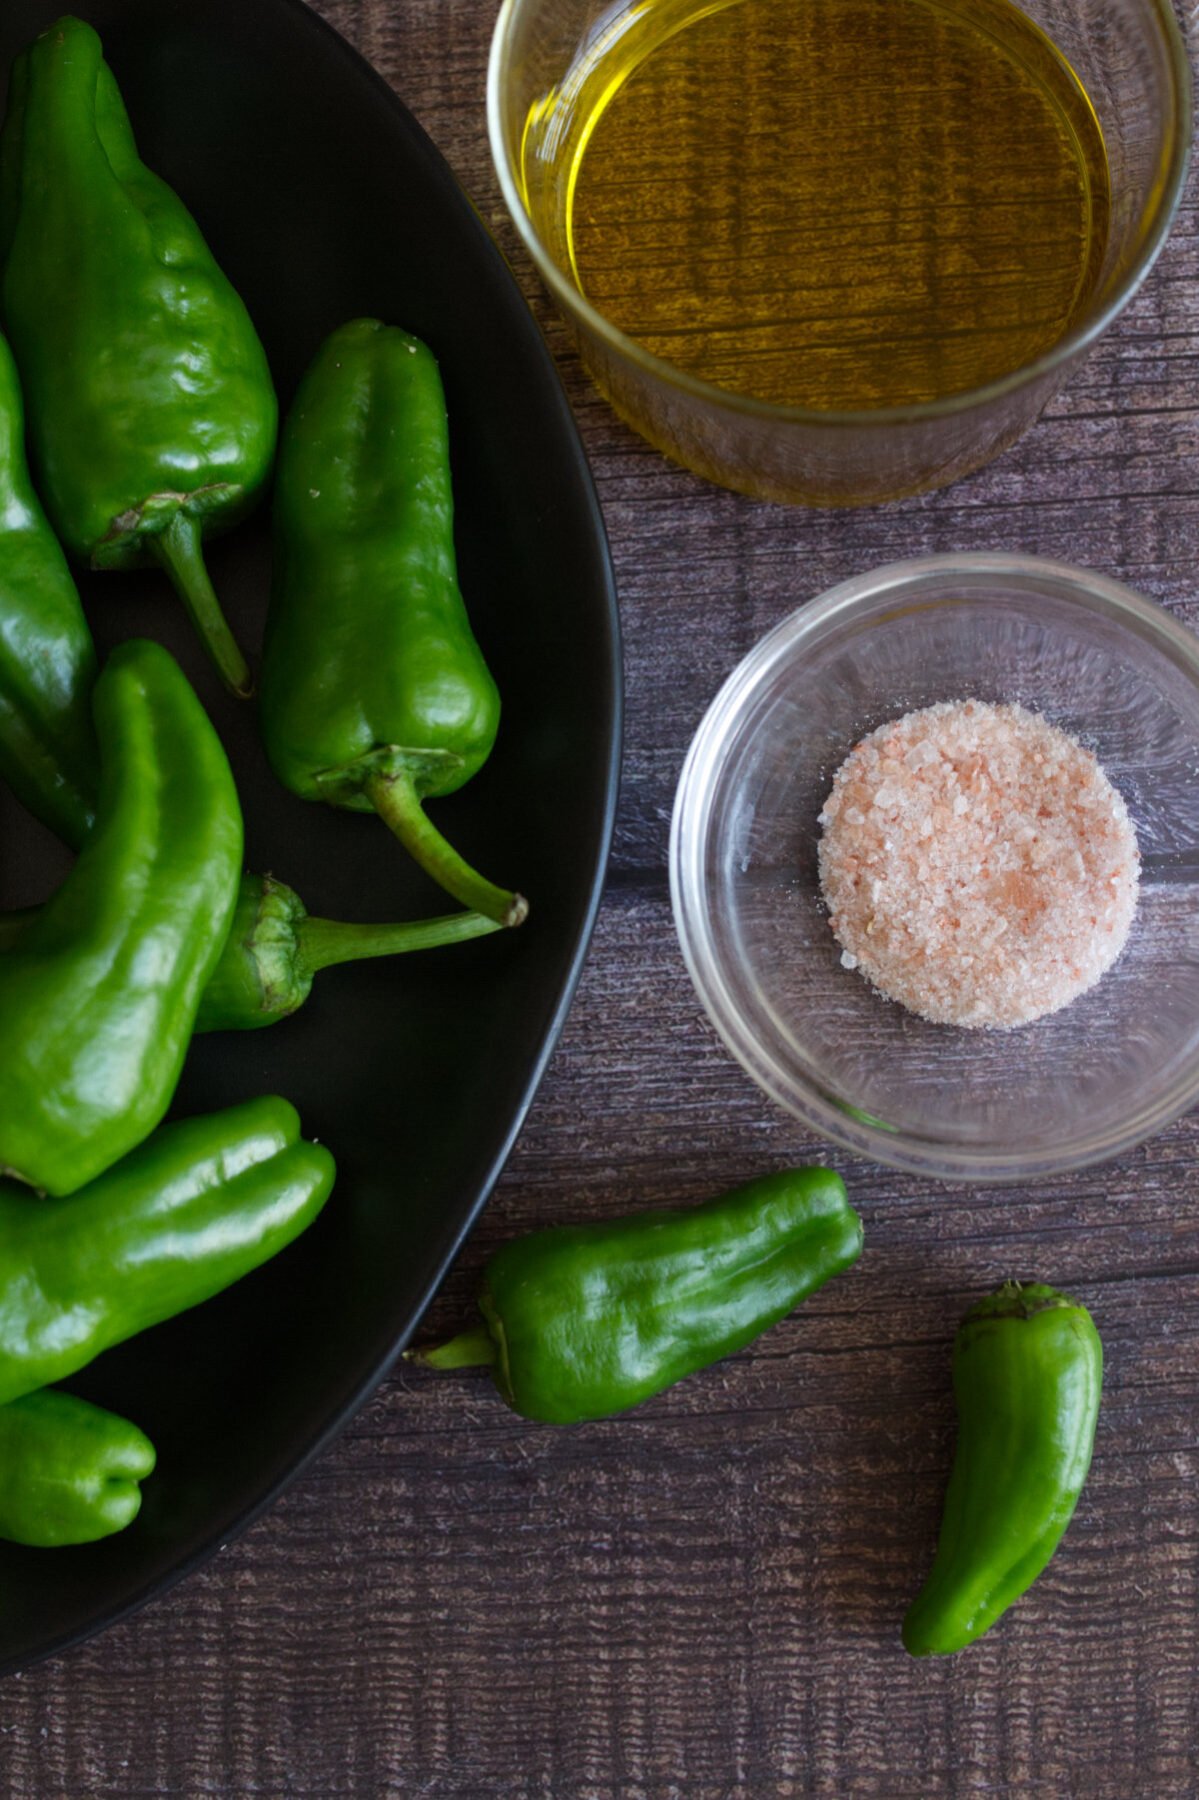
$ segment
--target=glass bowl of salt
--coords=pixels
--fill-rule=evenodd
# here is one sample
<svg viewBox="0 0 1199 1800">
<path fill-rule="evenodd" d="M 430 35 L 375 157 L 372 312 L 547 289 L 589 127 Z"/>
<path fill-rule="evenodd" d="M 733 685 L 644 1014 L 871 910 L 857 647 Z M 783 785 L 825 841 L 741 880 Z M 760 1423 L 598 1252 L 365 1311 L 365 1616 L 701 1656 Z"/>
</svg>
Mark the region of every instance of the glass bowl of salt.
<svg viewBox="0 0 1199 1800">
<path fill-rule="evenodd" d="M 1113 1158 L 1199 1102 L 1199 639 L 1155 603 L 1091 572 L 1021 555 L 939 556 L 890 565 L 840 585 L 783 620 L 732 673 L 699 726 L 680 779 L 672 824 L 670 886 L 681 947 L 700 1000 L 729 1049 L 767 1094 L 819 1135 L 875 1160 L 948 1181 L 1024 1181 Z"/>
</svg>

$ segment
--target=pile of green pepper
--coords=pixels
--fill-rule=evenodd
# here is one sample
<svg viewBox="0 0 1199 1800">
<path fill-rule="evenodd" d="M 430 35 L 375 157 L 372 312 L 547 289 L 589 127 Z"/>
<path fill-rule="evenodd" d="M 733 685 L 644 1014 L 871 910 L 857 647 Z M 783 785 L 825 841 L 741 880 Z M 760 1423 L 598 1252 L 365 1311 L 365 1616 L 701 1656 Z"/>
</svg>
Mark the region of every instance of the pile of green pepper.
<svg viewBox="0 0 1199 1800">
<path fill-rule="evenodd" d="M 0 920 L 0 1537 L 41 1545 L 90 1541 L 130 1522 L 155 1457 L 140 1429 L 53 1387 L 108 1347 L 204 1300 L 284 1247 L 322 1208 L 334 1178 L 330 1153 L 303 1140 L 288 1102 L 262 1098 L 210 1118 L 164 1124 L 194 1033 L 272 1025 L 303 1004 L 316 972 L 335 963 L 455 944 L 521 921 L 525 902 L 477 876 L 423 815 L 420 799 L 460 787 L 491 752 L 499 699 L 470 630 L 455 578 L 446 416 L 436 364 L 422 344 L 381 326 L 349 327 L 319 354 L 290 420 L 275 510 L 278 563 L 263 730 L 286 779 L 302 764 L 316 794 L 353 807 L 378 803 L 413 852 L 466 908 L 437 918 L 360 925 L 314 917 L 286 883 L 243 870 L 243 821 L 233 774 L 209 717 L 173 658 L 149 641 L 122 644 L 100 668 L 64 551 L 97 570 L 159 564 L 182 596 L 226 685 L 248 697 L 253 678 L 204 571 L 202 539 L 237 522 L 264 493 L 275 455 L 277 407 L 266 357 L 246 311 L 178 197 L 141 162 L 120 93 L 93 28 L 64 16 L 15 62 L 0 148 L 0 689 L 0 771 L 26 806 L 79 853 L 64 883 L 43 905 Z M 304 663 L 324 671 L 318 695 L 307 684 Z M 325 502 L 312 517 L 310 486 L 325 486 Z M 364 405 L 370 428 L 356 442 L 354 419 Z"/>
</svg>

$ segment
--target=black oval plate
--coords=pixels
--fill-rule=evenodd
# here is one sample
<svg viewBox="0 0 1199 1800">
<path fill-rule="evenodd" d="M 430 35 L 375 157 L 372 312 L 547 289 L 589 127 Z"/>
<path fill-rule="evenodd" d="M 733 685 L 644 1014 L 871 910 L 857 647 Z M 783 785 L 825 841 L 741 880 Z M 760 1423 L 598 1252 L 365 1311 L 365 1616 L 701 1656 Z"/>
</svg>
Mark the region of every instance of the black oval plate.
<svg viewBox="0 0 1199 1800">
<path fill-rule="evenodd" d="M 614 590 L 601 517 L 573 422 L 542 338 L 497 250 L 436 150 L 383 81 L 297 0 L 94 0 L 80 9 L 101 34 L 148 163 L 181 192 L 261 329 L 284 405 L 324 334 L 351 316 L 375 314 L 424 336 L 441 360 L 451 424 L 462 588 L 506 708 L 494 757 L 466 789 L 433 809 L 444 830 L 486 873 L 527 893 L 533 913 L 520 932 L 415 957 L 326 971 L 301 1014 L 272 1030 L 197 1039 L 174 1110 L 200 1113 L 260 1092 L 282 1092 L 338 1158 L 339 1180 L 322 1220 L 277 1262 L 204 1307 L 105 1356 L 70 1386 L 136 1420 L 156 1442 L 160 1460 L 135 1526 L 101 1545 L 50 1553 L 0 1545 L 0 1673 L 64 1647 L 156 1594 L 246 1524 L 355 1411 L 401 1349 L 498 1176 L 562 1025 L 590 936 L 611 837 L 619 763 L 620 657 Z M 274 782 L 258 741 L 254 708 L 224 697 L 161 577 L 85 576 L 80 584 L 101 652 L 131 634 L 156 635 L 177 654 L 221 729 L 243 794 L 249 864 L 294 884 L 314 914 L 378 920 L 447 908 L 378 821 L 297 801 Z M 244 645 L 257 650 L 269 578 L 269 534 L 262 514 L 211 549 L 211 573 Z M 6 799 L 0 819 L 0 906 L 43 898 L 67 865 L 54 841 Z M 38 0 L 6 0 L 0 20 L 0 82 L 14 54 L 66 9 Z"/>
</svg>

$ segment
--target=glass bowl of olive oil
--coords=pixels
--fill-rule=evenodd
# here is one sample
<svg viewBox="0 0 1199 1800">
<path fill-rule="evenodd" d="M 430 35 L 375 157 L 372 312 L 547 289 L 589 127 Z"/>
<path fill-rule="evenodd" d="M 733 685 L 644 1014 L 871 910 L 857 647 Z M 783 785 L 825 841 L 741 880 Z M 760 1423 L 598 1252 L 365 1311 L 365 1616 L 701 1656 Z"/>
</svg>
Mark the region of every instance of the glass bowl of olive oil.
<svg viewBox="0 0 1199 1800">
<path fill-rule="evenodd" d="M 1184 182 L 1191 135 L 1191 79 L 1185 49 L 1167 0 L 964 0 L 503 0 L 492 46 L 487 103 L 492 150 L 506 203 L 597 384 L 621 415 L 666 454 L 713 481 L 767 498 L 815 504 L 864 504 L 940 486 L 981 465 L 1014 440 L 1138 288 L 1165 240 Z"/>
</svg>

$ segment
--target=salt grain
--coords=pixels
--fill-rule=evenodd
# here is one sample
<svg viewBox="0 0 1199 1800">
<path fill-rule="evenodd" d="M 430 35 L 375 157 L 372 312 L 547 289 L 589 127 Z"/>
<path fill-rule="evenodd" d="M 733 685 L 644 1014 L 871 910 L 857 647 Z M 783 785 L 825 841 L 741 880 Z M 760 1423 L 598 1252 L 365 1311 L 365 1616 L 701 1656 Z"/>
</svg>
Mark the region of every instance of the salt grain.
<svg viewBox="0 0 1199 1800">
<path fill-rule="evenodd" d="M 859 743 L 838 770 L 823 811 L 819 880 L 845 967 L 856 968 L 880 991 L 930 1020 L 973 1027 L 1015 1027 L 1063 1007 L 1099 980 L 1123 950 L 1138 899 L 1139 852 L 1127 809 L 1094 757 L 1067 734 L 1018 706 L 956 701 L 925 708 L 881 727 Z"/>
</svg>

